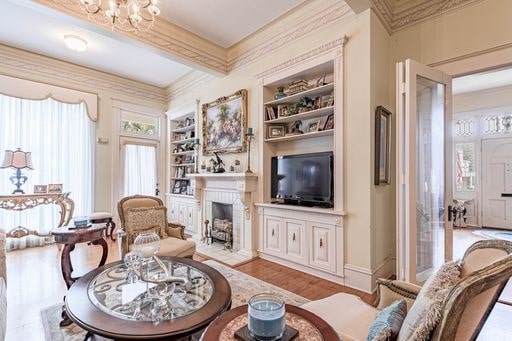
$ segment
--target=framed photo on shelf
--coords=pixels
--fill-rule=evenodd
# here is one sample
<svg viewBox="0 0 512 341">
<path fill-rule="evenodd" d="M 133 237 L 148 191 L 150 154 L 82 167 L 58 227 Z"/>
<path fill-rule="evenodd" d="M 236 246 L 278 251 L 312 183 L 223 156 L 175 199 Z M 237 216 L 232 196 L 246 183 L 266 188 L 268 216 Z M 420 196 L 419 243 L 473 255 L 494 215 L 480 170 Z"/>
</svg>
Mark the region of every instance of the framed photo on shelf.
<svg viewBox="0 0 512 341">
<path fill-rule="evenodd" d="M 202 105 L 203 135 L 203 155 L 211 155 L 215 152 L 228 153 L 232 153 L 245 152 L 247 147 L 247 138 L 245 132 L 247 128 L 247 89 L 242 89 L 229 96 L 219 98 L 212 102 L 208 103 Z"/>
<path fill-rule="evenodd" d="M 63 189 L 63 185 L 61 184 L 48 184 L 48 189 L 47 193 L 62 193 Z"/>
<path fill-rule="evenodd" d="M 276 117 L 274 109 L 272 106 L 268 106 L 266 107 L 267 113 L 267 120 L 271 120 L 276 119 Z"/>
<path fill-rule="evenodd" d="M 34 188 L 33 193 L 36 194 L 46 194 L 47 192 L 47 185 L 34 185 Z"/>
<path fill-rule="evenodd" d="M 374 176 L 374 185 L 390 184 L 390 145 L 391 123 L 391 112 L 386 109 L 382 106 L 377 106 L 375 113 L 375 143 Z"/>
<path fill-rule="evenodd" d="M 181 190 L 181 182 L 183 181 L 179 180 L 175 180 L 175 181 L 172 193 L 175 194 L 180 194 Z"/>
<path fill-rule="evenodd" d="M 290 110 L 289 105 L 278 105 L 277 109 L 278 113 L 278 118 L 282 117 L 286 117 L 290 115 Z"/>
<path fill-rule="evenodd" d="M 188 186 L 186 181 L 183 181 L 180 188 L 180 194 L 187 194 L 187 188 Z"/>
<path fill-rule="evenodd" d="M 329 130 L 334 128 L 334 114 L 330 114 L 327 118 L 324 125 L 323 130 Z"/>
<path fill-rule="evenodd" d="M 319 131 L 320 125 L 320 119 L 316 119 L 318 120 L 313 120 L 308 123 L 307 129 L 307 133 L 315 132 Z"/>
<path fill-rule="evenodd" d="M 281 137 L 285 136 L 286 130 L 286 126 L 284 125 L 269 125 L 268 128 L 267 134 L 267 138 L 272 138 Z"/>
</svg>

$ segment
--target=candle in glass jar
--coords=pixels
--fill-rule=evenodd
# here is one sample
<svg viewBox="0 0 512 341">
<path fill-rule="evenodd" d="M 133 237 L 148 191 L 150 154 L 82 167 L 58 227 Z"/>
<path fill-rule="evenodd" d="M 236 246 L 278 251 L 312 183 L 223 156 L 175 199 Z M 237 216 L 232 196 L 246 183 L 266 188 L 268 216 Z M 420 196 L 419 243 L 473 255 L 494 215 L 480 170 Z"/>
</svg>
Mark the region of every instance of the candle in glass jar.
<svg viewBox="0 0 512 341">
<path fill-rule="evenodd" d="M 278 340 L 283 336 L 285 328 L 285 306 L 283 301 L 278 297 L 272 294 L 259 294 L 252 297 L 249 302 L 248 309 L 248 327 L 250 335 L 256 339 L 273 340 Z"/>
<path fill-rule="evenodd" d="M 247 130 L 247 135 L 252 135 L 253 134 L 253 130 L 252 127 L 248 127 Z"/>
</svg>

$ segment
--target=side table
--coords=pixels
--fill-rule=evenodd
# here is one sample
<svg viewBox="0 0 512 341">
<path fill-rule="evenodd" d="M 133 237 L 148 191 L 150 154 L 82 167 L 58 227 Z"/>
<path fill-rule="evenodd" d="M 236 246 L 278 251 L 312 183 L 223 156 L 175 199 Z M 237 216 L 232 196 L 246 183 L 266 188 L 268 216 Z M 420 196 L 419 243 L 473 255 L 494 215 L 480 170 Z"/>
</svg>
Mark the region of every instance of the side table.
<svg viewBox="0 0 512 341">
<path fill-rule="evenodd" d="M 108 254 L 108 246 L 104 238 L 107 227 L 105 226 L 98 226 L 100 227 L 78 228 L 62 227 L 52 230 L 51 233 L 54 237 L 56 242 L 59 243 L 64 244 L 61 254 L 61 270 L 63 278 L 68 289 L 79 277 L 72 277 L 73 267 L 71 261 L 71 257 L 70 253 L 75 249 L 75 245 L 79 243 L 85 243 L 102 246 L 102 256 L 98 266 L 99 268 L 105 264 Z M 68 317 L 64 308 L 62 314 L 63 319 L 60 324 L 62 326 L 66 326 L 72 323 L 72 322 Z"/>
<path fill-rule="evenodd" d="M 286 324 L 298 330 L 300 335 L 297 340 L 318 341 L 326 340 L 333 341 L 340 340 L 338 335 L 328 323 L 316 315 L 306 310 L 296 306 L 286 304 L 285 308 L 286 310 Z M 235 340 L 234 333 L 240 328 L 247 324 L 247 305 L 243 305 L 226 312 L 210 324 L 203 335 L 202 341 L 228 341 Z"/>
</svg>

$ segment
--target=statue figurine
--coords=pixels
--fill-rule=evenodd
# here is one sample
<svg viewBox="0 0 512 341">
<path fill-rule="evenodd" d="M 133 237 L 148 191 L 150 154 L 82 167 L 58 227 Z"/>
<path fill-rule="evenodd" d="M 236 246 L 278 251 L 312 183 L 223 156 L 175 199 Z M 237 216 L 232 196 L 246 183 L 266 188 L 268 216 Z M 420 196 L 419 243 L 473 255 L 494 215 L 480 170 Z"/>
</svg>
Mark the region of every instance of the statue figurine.
<svg viewBox="0 0 512 341">
<path fill-rule="evenodd" d="M 225 171 L 226 170 L 222 167 L 225 165 L 221 158 L 219 157 L 218 152 L 214 152 L 216 158 L 214 160 L 213 157 L 210 161 L 213 165 L 213 173 L 224 173 Z"/>
</svg>

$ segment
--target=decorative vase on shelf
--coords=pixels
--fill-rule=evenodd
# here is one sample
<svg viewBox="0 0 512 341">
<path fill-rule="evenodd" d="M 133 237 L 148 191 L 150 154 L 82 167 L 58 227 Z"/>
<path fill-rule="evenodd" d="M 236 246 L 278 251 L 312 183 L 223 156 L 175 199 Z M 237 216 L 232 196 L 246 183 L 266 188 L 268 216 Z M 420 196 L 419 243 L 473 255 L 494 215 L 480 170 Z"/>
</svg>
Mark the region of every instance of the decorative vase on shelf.
<svg viewBox="0 0 512 341">
<path fill-rule="evenodd" d="M 278 99 L 288 96 L 284 93 L 284 87 L 277 87 L 278 92 L 274 95 L 275 100 L 279 100 Z"/>
</svg>

